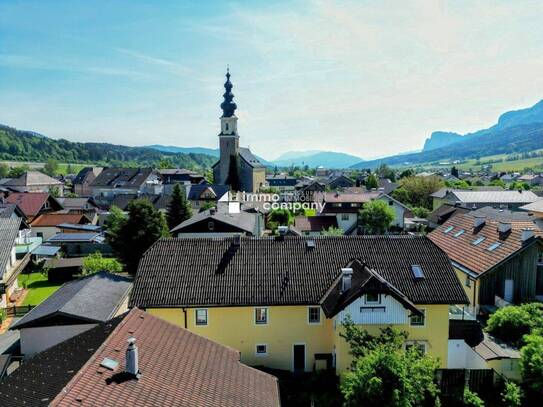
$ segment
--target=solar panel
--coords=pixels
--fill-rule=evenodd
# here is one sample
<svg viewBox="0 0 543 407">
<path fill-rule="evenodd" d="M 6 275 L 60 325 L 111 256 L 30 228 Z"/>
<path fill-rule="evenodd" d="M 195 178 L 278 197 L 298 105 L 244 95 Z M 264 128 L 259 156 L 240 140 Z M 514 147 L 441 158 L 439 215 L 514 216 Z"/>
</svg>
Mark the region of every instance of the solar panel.
<svg viewBox="0 0 543 407">
<path fill-rule="evenodd" d="M 488 251 L 493 251 L 502 245 L 500 244 L 502 243 L 496 242 L 494 243 L 487 248 Z"/>
<path fill-rule="evenodd" d="M 415 279 L 424 279 L 424 274 L 421 266 L 419 265 L 411 265 L 411 268 Z"/>
<path fill-rule="evenodd" d="M 454 226 L 450 226 L 446 228 L 443 233 L 447 234 L 448 233 L 454 229 Z"/>
<path fill-rule="evenodd" d="M 486 239 L 484 236 L 480 236 L 482 237 L 479 237 L 473 241 L 472 242 L 473 245 L 478 245 Z"/>
</svg>

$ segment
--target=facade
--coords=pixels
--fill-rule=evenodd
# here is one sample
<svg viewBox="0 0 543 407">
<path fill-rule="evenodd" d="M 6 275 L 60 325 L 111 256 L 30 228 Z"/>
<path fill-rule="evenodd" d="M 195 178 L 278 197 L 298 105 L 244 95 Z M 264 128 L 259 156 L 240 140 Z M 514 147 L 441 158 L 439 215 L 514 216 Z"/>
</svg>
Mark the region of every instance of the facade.
<svg viewBox="0 0 543 407">
<path fill-rule="evenodd" d="M 16 245 L 19 237 L 19 233 L 21 226 L 21 218 L 0 218 L 0 308 L 6 307 L 10 302 L 10 298 L 18 287 L 17 281 L 17 277 L 29 261 L 30 255 L 26 255 L 23 259 L 18 260 L 16 254 Z"/>
<path fill-rule="evenodd" d="M 277 189 L 280 192 L 289 192 L 294 191 L 298 180 L 294 177 L 289 176 L 284 174 L 277 174 L 266 177 L 266 182 L 269 187 Z"/>
<path fill-rule="evenodd" d="M 37 171 L 27 171 L 19 177 L 8 181 L 3 184 L 4 187 L 17 192 L 41 192 L 48 193 L 55 189 L 61 197 L 63 193 L 63 183 L 54 178 L 50 177 L 47 175 Z"/>
<path fill-rule="evenodd" d="M 110 200 L 118 195 L 127 194 L 157 194 L 162 192 L 162 185 L 158 174 L 151 168 L 106 168 L 91 182 L 89 186 L 92 195 L 97 201 Z"/>
<path fill-rule="evenodd" d="M 188 187 L 187 198 L 190 201 L 192 209 L 196 211 L 199 211 L 207 205 L 216 205 L 217 201 L 225 194 L 230 190 L 229 185 L 221 185 L 199 184 L 197 185 L 192 185 Z"/>
<path fill-rule="evenodd" d="M 408 346 L 415 344 L 439 360 L 442 367 L 447 365 L 449 314 L 449 305 L 467 303 L 467 298 L 445 254 L 425 237 L 401 236 L 314 237 L 310 238 L 280 236 L 273 238 L 178 239 L 162 239 L 152 246 L 141 260 L 135 281 L 130 305 L 144 308 L 150 313 L 241 352 L 241 359 L 244 363 L 291 371 L 310 371 L 323 368 L 335 368 L 338 373 L 345 372 L 351 361 L 348 346 L 340 336 L 343 319 L 347 314 L 361 327 L 377 334 L 379 328 L 391 325 L 409 332 Z"/>
<path fill-rule="evenodd" d="M 61 231 L 58 225 L 65 223 L 78 224 L 84 225 L 90 223 L 86 216 L 81 214 L 70 214 L 48 213 L 37 216 L 31 223 L 31 237 L 40 237 L 45 241 L 51 238 Z"/>
<path fill-rule="evenodd" d="M 237 177 L 239 181 L 239 190 L 246 192 L 256 192 L 266 184 L 265 168 L 255 156 L 251 152 L 248 148 L 243 148 L 239 146 L 239 135 L 237 129 L 237 123 L 238 119 L 235 115 L 235 111 L 237 106 L 233 101 L 234 96 L 231 91 L 233 86 L 230 80 L 230 75 L 228 71 L 226 75 L 227 80 L 224 86 L 226 91 L 224 95 L 224 102 L 220 105 L 223 112 L 221 119 L 221 131 L 219 135 L 220 153 L 220 158 L 218 162 L 213 165 L 214 184 L 223 185 L 230 185 L 235 181 L 230 179 L 230 174 L 237 173 Z"/>
<path fill-rule="evenodd" d="M 92 191 L 90 187 L 91 184 L 102 171 L 104 169 L 101 167 L 85 167 L 77 174 L 72 183 L 73 183 L 74 193 L 82 197 L 87 197 L 92 195 Z"/>
</svg>

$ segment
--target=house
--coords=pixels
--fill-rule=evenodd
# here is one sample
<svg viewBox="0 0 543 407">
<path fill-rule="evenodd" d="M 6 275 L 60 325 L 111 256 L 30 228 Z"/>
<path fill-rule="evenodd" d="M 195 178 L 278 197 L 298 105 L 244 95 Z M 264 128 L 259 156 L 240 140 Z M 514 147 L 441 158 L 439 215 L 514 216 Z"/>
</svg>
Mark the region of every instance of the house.
<svg viewBox="0 0 543 407">
<path fill-rule="evenodd" d="M 125 312 L 128 308 L 128 295 L 132 286 L 131 280 L 125 277 L 105 272 L 100 272 L 67 282 L 56 291 L 10 327 L 11 330 L 19 330 L 21 343 L 21 353 L 27 357 L 43 351 L 66 340 L 95 327 L 99 324 Z"/>
<path fill-rule="evenodd" d="M 519 209 L 526 211 L 536 217 L 540 219 L 543 219 L 543 199 L 540 199 L 536 201 L 526 205 L 521 206 Z"/>
<path fill-rule="evenodd" d="M 49 193 L 55 191 L 62 196 L 63 192 L 63 183 L 47 175 L 37 171 L 28 171 L 18 177 L 4 183 L 3 186 L 15 192 L 38 192 Z"/>
<path fill-rule="evenodd" d="M 506 183 L 511 183 L 516 181 L 519 176 L 519 174 L 517 173 L 506 173 L 500 176 L 500 180 L 501 180 Z"/>
<path fill-rule="evenodd" d="M 257 212 L 251 213 L 244 211 L 229 212 L 226 208 L 218 207 L 220 208 L 211 208 L 198 213 L 180 224 L 171 230 L 172 235 L 179 237 L 210 237 L 231 236 L 237 234 L 249 236 L 261 236 L 264 230 L 264 220 L 261 214 Z"/>
<path fill-rule="evenodd" d="M 543 174 L 527 174 L 520 176 L 518 179 L 518 181 L 527 183 L 528 185 L 533 186 L 539 185 L 543 185 Z"/>
<path fill-rule="evenodd" d="M 46 245 L 60 247 L 66 257 L 80 257 L 99 252 L 105 256 L 112 256 L 113 252 L 111 247 L 107 242 L 103 234 L 95 232 L 75 232 L 71 231 L 68 233 L 58 233 L 45 242 Z"/>
<path fill-rule="evenodd" d="M 434 229 L 441 225 L 451 217 L 456 214 L 463 213 L 467 213 L 471 211 L 466 208 L 460 206 L 447 203 L 443 203 L 427 215 L 428 225 L 431 229 Z"/>
<path fill-rule="evenodd" d="M 41 237 L 44 241 L 49 239 L 59 233 L 58 225 L 66 223 L 77 224 L 90 224 L 89 220 L 82 214 L 69 214 L 49 213 L 45 213 L 35 218 L 31 223 L 31 235 L 35 237 Z"/>
<path fill-rule="evenodd" d="M 160 178 L 164 187 L 163 192 L 168 195 L 172 193 L 173 188 L 174 184 L 189 185 L 205 183 L 205 177 L 202 175 L 190 170 L 186 169 L 178 169 L 159 169 Z"/>
<path fill-rule="evenodd" d="M 17 204 L 9 203 L 4 203 L 0 202 L 0 218 L 19 218 L 23 219 L 26 224 L 26 219 L 24 214 Z"/>
<path fill-rule="evenodd" d="M 97 201 L 112 200 L 116 195 L 127 194 L 137 194 L 142 193 L 157 194 L 162 192 L 162 183 L 161 185 L 159 174 L 151 168 L 106 168 L 91 182 L 89 186 L 92 195 Z"/>
<path fill-rule="evenodd" d="M 337 372 L 344 372 L 352 360 L 346 343 L 340 335 L 344 319 L 348 315 L 361 327 L 376 334 L 383 325 L 391 325 L 410 334 L 405 346 L 415 346 L 440 360 L 441 366 L 446 367 L 448 350 L 449 304 L 466 304 L 468 300 L 446 255 L 425 237 L 402 235 L 376 236 L 337 236 L 293 237 L 280 235 L 274 238 L 255 238 L 245 237 L 202 239 L 160 239 L 148 250 L 140 261 L 130 302 L 131 306 L 144 308 L 151 314 L 241 352 L 241 361 L 248 364 L 293 371 L 310 371 L 323 368 L 335 368 Z"/>
<path fill-rule="evenodd" d="M 98 206 L 92 197 L 61 197 L 56 200 L 62 205 L 63 209 L 72 212 L 76 212 L 78 211 L 83 212 L 92 211 L 96 211 L 100 208 Z"/>
<path fill-rule="evenodd" d="M 537 269 L 538 255 L 541 249 L 539 240 L 534 234 L 534 222 L 511 220 L 506 222 L 469 214 L 456 214 L 427 236 L 448 255 L 470 301 L 473 313 L 478 314 L 481 307 L 487 308 L 512 303 L 516 304 L 531 300 L 539 295 L 543 295 L 543 273 L 538 273 Z"/>
<path fill-rule="evenodd" d="M 342 174 L 338 175 L 331 174 L 326 178 L 321 179 L 321 182 L 327 187 L 332 190 L 335 190 L 341 188 L 355 187 L 355 181 Z"/>
<path fill-rule="evenodd" d="M 296 231 L 301 235 L 308 236 L 315 236 L 320 235 L 324 232 L 330 229 L 337 229 L 338 225 L 336 217 L 332 216 L 296 216 L 294 220 L 294 224 L 292 228 Z"/>
<path fill-rule="evenodd" d="M 443 200 L 451 204 L 458 204 L 471 209 L 475 209 L 487 206 L 503 209 L 518 210 L 519 207 L 536 201 L 541 198 L 531 191 L 521 190 L 479 191 L 467 190 L 451 190 L 444 196 Z"/>
<path fill-rule="evenodd" d="M 85 167 L 81 169 L 72 182 L 75 194 L 82 197 L 92 196 L 92 190 L 90 187 L 91 184 L 96 178 L 103 170 L 103 167 Z"/>
<path fill-rule="evenodd" d="M 59 202 L 48 193 L 34 192 L 32 193 L 11 193 L 5 200 L 6 203 L 16 204 L 24 214 L 27 221 L 30 222 L 39 215 L 53 212 L 63 209 Z"/>
<path fill-rule="evenodd" d="M 266 177 L 266 182 L 269 187 L 277 189 L 280 192 L 294 191 L 296 186 L 298 182 L 297 178 L 283 174 L 274 174 Z"/>
<path fill-rule="evenodd" d="M 205 209 L 207 205 L 215 204 L 220 198 L 230 190 L 230 186 L 226 185 L 204 184 L 197 185 L 192 185 L 188 187 L 187 198 L 190 202 L 193 210 L 198 211 L 203 208 Z"/>
<path fill-rule="evenodd" d="M 11 298 L 18 288 L 17 278 L 20 273 L 28 263 L 30 259 L 30 254 L 28 253 L 21 259 L 17 259 L 16 251 L 16 247 L 22 222 L 21 218 L 0 218 L 0 308 L 4 308 L 11 302 Z"/>
<path fill-rule="evenodd" d="M 164 406 L 280 407 L 278 382 L 275 377 L 240 363 L 240 352 L 211 341 L 182 328 L 171 324 L 138 309 L 133 310 L 101 324 L 42 352 L 29 359 L 0 383 L 0 400 L 11 407 L 36 406 L 62 406 L 81 405 L 110 407 L 117 406 L 129 406 L 148 407 Z"/>
</svg>

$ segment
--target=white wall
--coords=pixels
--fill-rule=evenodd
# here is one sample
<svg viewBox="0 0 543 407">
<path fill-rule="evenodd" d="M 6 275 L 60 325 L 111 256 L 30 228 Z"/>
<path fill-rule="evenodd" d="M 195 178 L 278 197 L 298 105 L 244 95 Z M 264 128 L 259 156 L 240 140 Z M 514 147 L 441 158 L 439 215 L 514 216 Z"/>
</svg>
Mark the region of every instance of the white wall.
<svg viewBox="0 0 543 407">
<path fill-rule="evenodd" d="M 447 368 L 452 369 L 487 369 L 488 366 L 484 359 L 479 356 L 472 348 L 468 346 L 464 340 L 460 339 L 461 340 L 448 340 L 448 359 Z"/>
<path fill-rule="evenodd" d="M 35 226 L 37 227 L 32 227 L 31 232 L 32 237 L 37 237 L 38 232 L 42 232 L 42 240 L 45 241 L 54 236 L 59 232 L 59 229 L 54 226 L 48 227 L 43 226 L 45 227 Z"/>
<path fill-rule="evenodd" d="M 358 219 L 358 214 L 356 213 L 348 213 L 345 215 L 348 215 L 347 220 L 343 220 L 342 217 L 344 214 L 338 213 L 336 216 L 338 227 L 344 231 L 345 232 L 350 229 L 353 225 L 357 223 Z"/>
<path fill-rule="evenodd" d="M 357 324 L 409 324 L 409 311 L 404 308 L 403 305 L 391 296 L 382 294 L 380 294 L 381 300 L 380 304 L 365 304 L 365 296 L 360 297 L 345 308 L 339 315 L 339 321 L 343 321 L 347 314 L 350 314 L 352 320 Z M 361 312 L 360 307 L 383 307 L 385 308 L 384 312 Z"/>
<path fill-rule="evenodd" d="M 20 337 L 21 353 L 25 356 L 29 356 L 47 349 L 57 344 L 88 330 L 98 325 L 96 324 L 81 324 L 79 325 L 53 326 L 47 327 L 42 327 L 24 328 L 20 330 Z"/>
<path fill-rule="evenodd" d="M 395 213 L 395 217 L 392 223 L 395 226 L 402 228 L 404 227 L 404 217 L 405 211 L 404 207 L 400 205 L 393 200 L 386 196 L 381 196 L 379 199 L 384 201 L 388 203 L 392 202 L 391 208 L 392 207 Z"/>
</svg>

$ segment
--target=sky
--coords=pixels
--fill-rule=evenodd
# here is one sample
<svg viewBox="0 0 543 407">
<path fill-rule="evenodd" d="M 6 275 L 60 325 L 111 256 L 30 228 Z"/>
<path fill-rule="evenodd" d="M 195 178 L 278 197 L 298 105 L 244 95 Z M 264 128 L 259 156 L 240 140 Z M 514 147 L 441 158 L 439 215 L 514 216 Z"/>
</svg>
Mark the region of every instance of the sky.
<svg viewBox="0 0 543 407">
<path fill-rule="evenodd" d="M 34 1 L 0 0 L 0 122 L 17 128 L 36 131 L 53 138 L 132 145 L 163 144 L 167 145 L 217 147 L 225 69 L 229 63 L 237 108 L 240 143 L 268 160 L 292 150 L 317 150 L 340 151 L 367 158 L 420 149 L 432 131 L 440 130 L 464 133 L 491 126 L 504 111 L 531 106 L 543 98 L 543 1 L 402 1 L 318 1 L 314 0 L 240 1 L 40 0 Z"/>
</svg>

